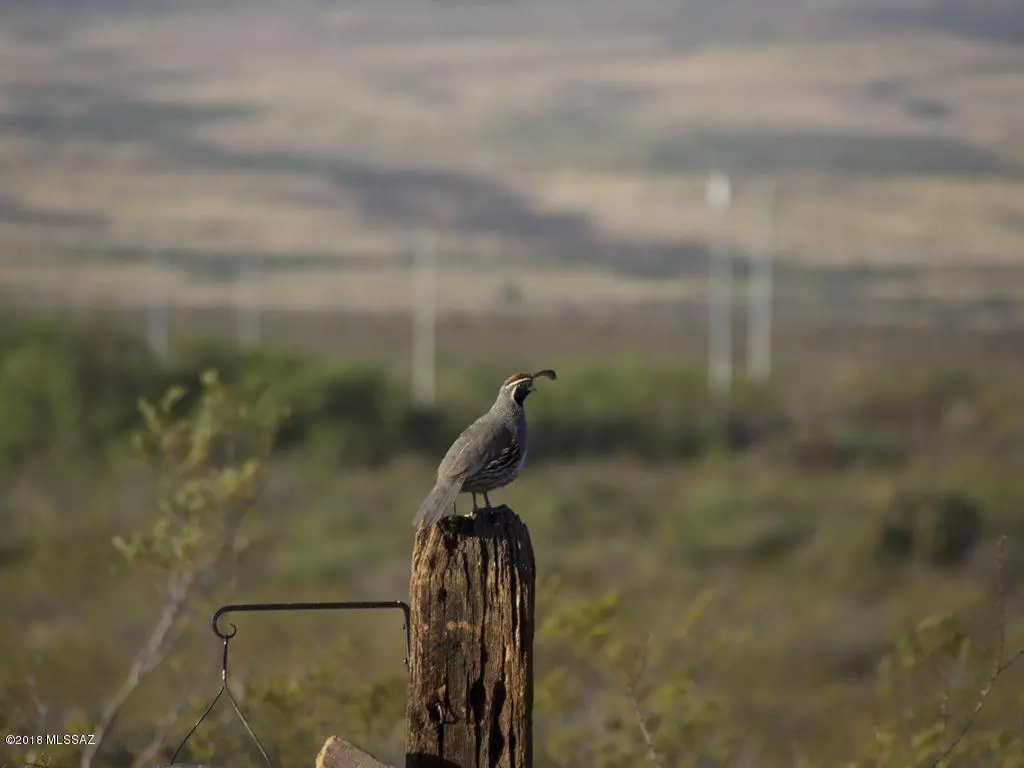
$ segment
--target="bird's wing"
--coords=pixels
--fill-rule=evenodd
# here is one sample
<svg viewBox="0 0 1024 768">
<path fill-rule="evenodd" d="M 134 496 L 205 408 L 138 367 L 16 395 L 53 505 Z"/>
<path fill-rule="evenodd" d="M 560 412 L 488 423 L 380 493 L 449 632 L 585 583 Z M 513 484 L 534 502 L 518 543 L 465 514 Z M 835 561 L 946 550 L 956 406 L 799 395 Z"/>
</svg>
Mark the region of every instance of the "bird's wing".
<svg viewBox="0 0 1024 768">
<path fill-rule="evenodd" d="M 494 425 L 478 422 L 466 429 L 453 444 L 442 462 L 439 474 L 450 479 L 464 479 L 473 475 L 500 457 L 516 450 L 512 431 L 505 425 Z"/>
<path fill-rule="evenodd" d="M 491 468 L 505 469 L 507 465 L 518 463 L 520 452 L 520 446 L 514 436 L 509 433 L 508 441 L 506 445 L 496 452 L 483 468 L 484 471 Z"/>
</svg>

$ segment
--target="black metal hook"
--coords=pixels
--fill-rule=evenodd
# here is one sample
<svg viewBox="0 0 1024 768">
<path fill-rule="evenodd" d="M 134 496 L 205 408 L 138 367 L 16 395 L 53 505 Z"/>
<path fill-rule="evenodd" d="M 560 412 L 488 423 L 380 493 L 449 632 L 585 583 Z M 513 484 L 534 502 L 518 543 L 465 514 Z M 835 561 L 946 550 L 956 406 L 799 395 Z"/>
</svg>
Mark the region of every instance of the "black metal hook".
<svg viewBox="0 0 1024 768">
<path fill-rule="evenodd" d="M 171 757 L 170 765 L 174 764 L 182 749 L 222 696 L 226 693 L 238 718 L 259 751 L 265 765 L 269 768 L 275 768 L 264 747 L 246 719 L 228 686 L 229 641 L 237 634 L 237 627 L 232 622 L 226 632 L 219 627 L 219 619 L 227 613 L 329 610 L 356 610 L 399 609 L 403 611 L 406 652 L 404 663 L 408 668 L 411 651 L 410 622 L 410 606 L 402 601 L 360 601 L 355 602 L 302 602 L 231 604 L 220 607 L 214 614 L 211 623 L 214 634 L 223 641 L 222 656 L 221 685 L 216 695 L 190 729 Z"/>
<path fill-rule="evenodd" d="M 361 610 L 400 609 L 403 613 L 404 623 L 403 628 L 406 638 L 406 654 L 405 663 L 407 667 L 411 650 L 410 623 L 410 606 L 403 601 L 345 601 L 341 602 L 297 602 L 242 604 L 231 604 L 223 606 L 214 613 L 212 621 L 213 632 L 222 639 L 229 639 L 236 634 L 237 628 L 233 623 L 229 624 L 230 630 L 226 632 L 220 628 L 219 621 L 222 616 L 229 613 L 328 610 Z"/>
</svg>

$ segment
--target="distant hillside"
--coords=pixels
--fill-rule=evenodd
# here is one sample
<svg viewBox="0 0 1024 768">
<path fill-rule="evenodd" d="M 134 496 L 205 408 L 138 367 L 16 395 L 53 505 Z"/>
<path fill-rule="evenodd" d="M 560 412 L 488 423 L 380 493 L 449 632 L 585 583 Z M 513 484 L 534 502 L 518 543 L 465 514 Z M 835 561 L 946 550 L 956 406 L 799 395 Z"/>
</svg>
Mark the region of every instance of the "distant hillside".
<svg viewBox="0 0 1024 768">
<path fill-rule="evenodd" d="M 724 234 L 737 254 L 762 248 L 766 230 L 765 182 L 775 185 L 772 229 L 784 268 L 815 282 L 816 313 L 835 311 L 833 290 L 868 305 L 907 300 L 999 307 L 1000 318 L 1018 301 L 1018 290 L 1003 278 L 1024 248 L 1024 119 L 1024 51 L 1016 44 L 1024 15 L 1010 0 L 869 2 L 592 0 L 583 13 L 576 2 L 239 2 L 44 2 L 0 4 L 0 280 L 42 292 L 69 290 L 53 282 L 69 262 L 80 265 L 88 302 L 119 302 L 139 297 L 153 248 L 168 255 L 179 301 L 224 303 L 236 266 L 255 256 L 274 268 L 262 300 L 296 307 L 342 302 L 396 309 L 407 303 L 408 236 L 423 225 L 441 232 L 450 306 L 489 307 L 511 295 L 523 305 L 576 301 L 646 306 L 680 297 L 699 302 L 712 221 L 704 200 L 704 181 L 712 169 L 730 172 L 737 190 Z M 850 275 L 884 275 L 865 287 Z"/>
<path fill-rule="evenodd" d="M 853 17 L 885 29 L 890 29 L 894 26 L 925 27 L 965 37 L 973 37 L 1000 42 L 1012 42 L 1024 39 L 1024 6 L 1014 0 L 984 0 L 975 3 L 970 0 L 917 0 L 902 2 L 884 2 L 877 0 L 862 7 L 858 4 L 847 11 Z"/>
</svg>

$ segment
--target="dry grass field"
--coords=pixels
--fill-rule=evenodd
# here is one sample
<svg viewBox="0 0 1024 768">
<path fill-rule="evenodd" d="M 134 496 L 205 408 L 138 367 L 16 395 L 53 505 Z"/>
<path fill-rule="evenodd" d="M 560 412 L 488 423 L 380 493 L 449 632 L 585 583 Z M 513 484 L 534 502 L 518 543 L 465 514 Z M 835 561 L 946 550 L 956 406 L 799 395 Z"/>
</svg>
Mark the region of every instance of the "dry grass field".
<svg viewBox="0 0 1024 768">
<path fill-rule="evenodd" d="M 242 261 L 258 257 L 264 265 L 260 302 L 277 309 L 403 310 L 411 296 L 407 251 L 410 230 L 427 225 L 441 233 L 441 307 L 453 310 L 614 308 L 618 312 L 697 301 L 704 293 L 704 250 L 714 226 L 703 197 L 706 173 L 720 167 L 736 178 L 736 197 L 725 235 L 741 255 L 761 247 L 767 218 L 762 182 L 772 180 L 781 307 L 799 319 L 845 315 L 921 324 L 952 316 L 965 325 L 1020 324 L 1024 286 L 1024 64 L 1019 17 L 1011 2 L 771 2 L 675 3 L 668 0 L 498 3 L 222 2 L 207 3 L 0 3 L 0 281 L 21 300 L 105 307 L 144 302 L 151 279 L 147 255 L 155 248 L 168 258 L 171 299 L 183 307 L 222 307 L 238 293 L 230 281 Z"/>
</svg>

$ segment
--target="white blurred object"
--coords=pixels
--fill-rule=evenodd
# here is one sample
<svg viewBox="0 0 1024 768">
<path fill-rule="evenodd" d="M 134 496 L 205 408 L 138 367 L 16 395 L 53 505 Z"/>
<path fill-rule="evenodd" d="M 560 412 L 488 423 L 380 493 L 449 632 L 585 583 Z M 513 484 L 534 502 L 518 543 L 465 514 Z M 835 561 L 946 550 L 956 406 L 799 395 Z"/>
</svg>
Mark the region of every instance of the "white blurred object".
<svg viewBox="0 0 1024 768">
<path fill-rule="evenodd" d="M 715 172 L 710 175 L 707 184 L 707 200 L 715 215 L 715 229 L 709 255 L 709 375 L 711 389 L 717 392 L 728 392 L 732 376 L 732 284 L 733 272 L 731 255 L 726 244 L 725 229 L 727 222 L 726 215 L 732 201 L 732 184 L 725 174 Z"/>
<path fill-rule="evenodd" d="M 707 184 L 706 193 L 708 204 L 714 209 L 718 211 L 723 211 L 730 206 L 732 199 L 732 187 L 730 179 L 724 174 L 719 172 L 715 172 L 709 175 Z"/>
</svg>

